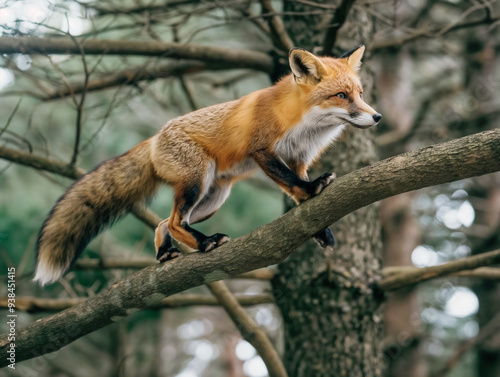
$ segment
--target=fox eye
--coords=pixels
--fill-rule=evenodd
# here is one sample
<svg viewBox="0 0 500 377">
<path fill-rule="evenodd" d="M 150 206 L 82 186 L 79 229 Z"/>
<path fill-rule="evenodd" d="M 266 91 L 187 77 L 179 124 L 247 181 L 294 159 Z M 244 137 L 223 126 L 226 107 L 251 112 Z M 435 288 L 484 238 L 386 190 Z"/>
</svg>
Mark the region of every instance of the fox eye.
<svg viewBox="0 0 500 377">
<path fill-rule="evenodd" d="M 345 94 L 347 93 L 341 92 L 340 92 L 336 94 L 337 97 L 341 99 L 346 99 L 349 97 Z"/>
</svg>

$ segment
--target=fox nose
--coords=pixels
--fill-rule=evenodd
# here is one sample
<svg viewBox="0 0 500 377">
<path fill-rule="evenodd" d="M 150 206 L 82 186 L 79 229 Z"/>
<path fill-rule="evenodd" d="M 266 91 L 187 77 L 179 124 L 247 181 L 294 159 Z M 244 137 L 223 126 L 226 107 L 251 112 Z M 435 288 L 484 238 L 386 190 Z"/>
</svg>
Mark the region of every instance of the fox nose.
<svg viewBox="0 0 500 377">
<path fill-rule="evenodd" d="M 377 123 L 381 120 L 382 116 L 381 114 L 377 113 L 373 115 L 373 118 L 376 123 Z"/>
</svg>

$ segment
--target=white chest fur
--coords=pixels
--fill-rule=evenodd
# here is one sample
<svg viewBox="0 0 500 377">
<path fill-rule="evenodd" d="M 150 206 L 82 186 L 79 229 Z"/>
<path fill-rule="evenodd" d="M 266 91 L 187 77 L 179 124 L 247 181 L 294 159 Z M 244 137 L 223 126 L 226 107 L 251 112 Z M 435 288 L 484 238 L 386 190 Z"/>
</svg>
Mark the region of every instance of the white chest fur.
<svg viewBox="0 0 500 377">
<path fill-rule="evenodd" d="M 316 106 L 303 117 L 301 121 L 287 132 L 275 145 L 275 151 L 283 160 L 288 161 L 292 160 L 297 161 L 301 161 L 309 165 L 317 156 L 320 152 L 337 138 L 344 128 L 344 122 L 337 116 L 347 114 L 346 110 L 338 108 L 332 108 L 324 109 Z"/>
</svg>

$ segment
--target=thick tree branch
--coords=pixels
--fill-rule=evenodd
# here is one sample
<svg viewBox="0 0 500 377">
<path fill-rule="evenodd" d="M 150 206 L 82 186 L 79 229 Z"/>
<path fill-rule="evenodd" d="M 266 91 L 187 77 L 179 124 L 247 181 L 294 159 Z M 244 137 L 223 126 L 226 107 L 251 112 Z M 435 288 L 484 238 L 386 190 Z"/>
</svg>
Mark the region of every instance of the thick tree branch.
<svg viewBox="0 0 500 377">
<path fill-rule="evenodd" d="M 48 298 L 28 297 L 16 297 L 16 309 L 22 311 L 33 313 L 52 311 L 60 311 L 85 302 L 87 298 Z M 181 308 L 191 306 L 219 306 L 220 304 L 216 298 L 210 295 L 194 294 L 179 294 L 164 299 L 146 308 L 152 310 Z M 267 294 L 258 294 L 254 295 L 234 295 L 233 297 L 239 305 L 246 306 L 250 306 L 273 303 L 273 299 L 271 295 Z M 8 308 L 8 302 L 6 297 L 0 297 L 0 308 Z"/>
<path fill-rule="evenodd" d="M 496 250 L 469 257 L 463 259 L 450 262 L 441 265 L 422 268 L 406 268 L 402 271 L 390 274 L 382 280 L 378 282 L 378 286 L 385 290 L 394 290 L 404 286 L 413 284 L 427 280 L 449 275 L 464 270 L 470 270 L 487 265 L 490 265 L 500 263 L 500 250 Z"/>
<path fill-rule="evenodd" d="M 500 171 L 500 128 L 454 140 L 393 157 L 338 178 L 319 195 L 294 208 L 273 222 L 257 229 L 249 234 L 234 240 L 208 253 L 194 253 L 182 256 L 166 263 L 148 267 L 128 277 L 81 304 L 31 324 L 17 331 L 16 344 L 16 360 L 20 361 L 57 350 L 84 335 L 94 331 L 122 318 L 135 311 L 153 304 L 166 297 L 193 287 L 223 279 L 283 261 L 295 248 L 327 226 L 355 210 L 390 196 L 421 188 L 494 172 Z M 0 339 L 0 350 L 5 353 L 10 343 L 4 334 Z M 0 366 L 5 366 L 8 360 L 0 359 Z"/>
<path fill-rule="evenodd" d="M 227 48 L 205 46 L 193 44 L 185 44 L 170 42 L 89 39 L 87 40 L 78 40 L 86 55 L 118 55 L 122 56 L 131 55 L 149 56 L 195 60 L 213 64 L 218 64 L 234 68 L 245 68 L 257 70 L 272 74 L 274 65 L 273 60 L 270 56 L 263 52 L 246 50 L 239 50 Z M 0 54 L 10 54 L 14 53 L 33 54 L 80 54 L 80 47 L 70 38 L 45 38 L 23 37 L 5 37 L 0 37 Z"/>
</svg>

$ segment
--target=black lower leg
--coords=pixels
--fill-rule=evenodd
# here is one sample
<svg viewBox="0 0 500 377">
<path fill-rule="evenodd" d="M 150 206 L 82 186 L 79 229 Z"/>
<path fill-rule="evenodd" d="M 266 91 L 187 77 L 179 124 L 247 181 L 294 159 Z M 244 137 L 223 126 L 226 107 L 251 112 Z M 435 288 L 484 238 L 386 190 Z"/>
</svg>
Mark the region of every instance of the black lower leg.
<svg viewBox="0 0 500 377">
<path fill-rule="evenodd" d="M 172 238 L 169 232 L 167 232 L 164 239 L 162 244 L 159 248 L 157 253 L 156 258 L 158 261 L 163 262 L 177 257 L 180 255 L 180 251 L 175 247 L 174 246 L 172 242 Z"/>
</svg>

